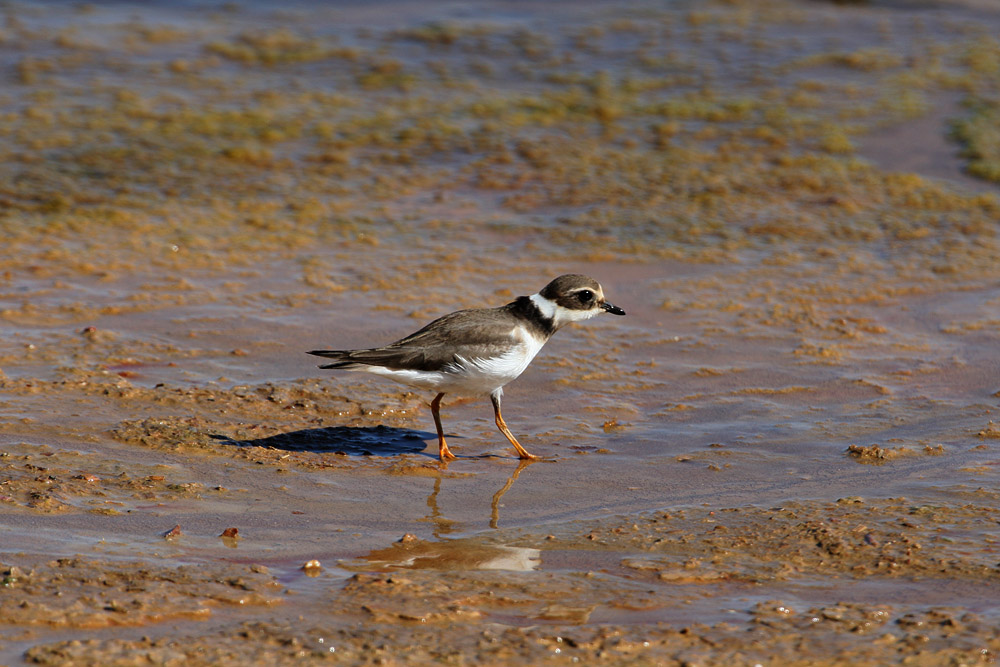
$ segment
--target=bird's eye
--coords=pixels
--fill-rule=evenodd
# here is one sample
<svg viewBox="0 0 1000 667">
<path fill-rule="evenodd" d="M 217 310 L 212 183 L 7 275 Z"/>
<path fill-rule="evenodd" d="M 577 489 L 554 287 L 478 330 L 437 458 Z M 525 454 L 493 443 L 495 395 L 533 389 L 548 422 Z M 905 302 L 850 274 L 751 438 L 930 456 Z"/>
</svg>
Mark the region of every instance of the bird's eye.
<svg viewBox="0 0 1000 667">
<path fill-rule="evenodd" d="M 593 300 L 594 296 L 593 292 L 589 290 L 582 290 L 578 293 L 580 301 L 584 303 L 588 303 Z"/>
</svg>

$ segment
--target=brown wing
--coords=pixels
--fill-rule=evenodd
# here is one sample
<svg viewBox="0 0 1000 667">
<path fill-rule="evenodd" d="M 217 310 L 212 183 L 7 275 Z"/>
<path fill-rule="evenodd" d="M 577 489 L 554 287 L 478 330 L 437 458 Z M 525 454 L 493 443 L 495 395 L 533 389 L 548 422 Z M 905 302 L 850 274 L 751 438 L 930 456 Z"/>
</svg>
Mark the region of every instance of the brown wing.
<svg viewBox="0 0 1000 667">
<path fill-rule="evenodd" d="M 517 323 L 506 307 L 491 309 L 473 309 L 454 312 L 435 320 L 416 332 L 387 346 L 377 348 L 357 350 L 319 350 L 308 352 L 313 355 L 337 359 L 335 363 L 320 367 L 345 369 L 359 365 L 377 365 L 393 369 L 436 370 L 455 360 L 456 355 L 466 358 L 486 358 L 500 354 L 513 342 L 512 333 Z"/>
</svg>

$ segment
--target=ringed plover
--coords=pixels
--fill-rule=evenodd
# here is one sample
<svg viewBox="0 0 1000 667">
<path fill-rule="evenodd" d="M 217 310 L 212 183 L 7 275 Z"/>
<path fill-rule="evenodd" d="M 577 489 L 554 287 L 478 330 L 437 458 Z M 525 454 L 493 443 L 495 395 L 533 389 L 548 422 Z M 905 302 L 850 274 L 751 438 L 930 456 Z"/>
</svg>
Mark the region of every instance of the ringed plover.
<svg viewBox="0 0 1000 667">
<path fill-rule="evenodd" d="M 388 377 L 407 385 L 438 392 L 430 404 L 439 440 L 440 461 L 456 458 L 447 446 L 440 418 L 441 399 L 448 393 L 471 395 L 489 395 L 493 405 L 497 427 L 515 449 L 520 459 L 536 459 L 512 435 L 501 414 L 503 387 L 522 373 L 549 338 L 560 328 L 568 323 L 588 319 L 604 312 L 625 316 L 624 310 L 606 301 L 601 285 L 590 277 L 576 274 L 558 276 L 536 294 L 519 297 L 510 303 L 496 308 L 460 310 L 440 317 L 413 334 L 383 347 L 353 350 L 314 350 L 307 353 L 335 360 L 318 368 L 366 372 Z"/>
</svg>

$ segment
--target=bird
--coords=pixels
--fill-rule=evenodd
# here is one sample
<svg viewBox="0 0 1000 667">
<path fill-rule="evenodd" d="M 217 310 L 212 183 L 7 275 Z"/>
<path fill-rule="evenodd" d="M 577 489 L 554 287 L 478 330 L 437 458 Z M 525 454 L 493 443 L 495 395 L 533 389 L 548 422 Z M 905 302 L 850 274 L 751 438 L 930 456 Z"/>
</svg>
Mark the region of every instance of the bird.
<svg viewBox="0 0 1000 667">
<path fill-rule="evenodd" d="M 501 411 L 503 387 L 522 373 L 553 334 L 567 324 L 588 319 L 603 313 L 624 316 L 625 310 L 606 301 L 602 287 L 595 279 L 579 274 L 565 274 L 555 278 L 538 292 L 529 296 L 520 296 L 510 303 L 499 307 L 458 310 L 438 318 L 412 334 L 382 347 L 347 350 L 312 350 L 307 354 L 333 359 L 332 363 L 320 365 L 320 369 L 359 371 L 387 377 L 406 385 L 438 392 L 430 404 L 438 438 L 439 458 L 442 463 L 457 458 L 447 445 L 440 416 L 441 399 L 447 394 L 474 396 L 488 395 L 493 405 L 496 426 L 514 448 L 520 459 L 539 459 L 522 446 L 508 428 Z"/>
</svg>

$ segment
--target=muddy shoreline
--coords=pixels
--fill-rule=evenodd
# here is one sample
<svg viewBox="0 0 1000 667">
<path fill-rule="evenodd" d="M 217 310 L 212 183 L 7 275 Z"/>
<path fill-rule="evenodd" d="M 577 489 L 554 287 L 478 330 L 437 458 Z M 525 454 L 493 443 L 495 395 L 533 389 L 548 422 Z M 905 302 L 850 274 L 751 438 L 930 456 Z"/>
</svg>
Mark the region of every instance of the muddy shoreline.
<svg viewBox="0 0 1000 667">
<path fill-rule="evenodd" d="M 277 11 L 259 3 L 2 6 L 0 175 L 0 664 L 591 664 L 993 664 L 1000 649 L 1000 402 L 1000 240 L 1000 160 L 993 143 L 1000 76 L 1000 13 L 987 2 L 749 2 L 584 4 L 381 3 L 373 7 L 301 3 Z M 627 318 L 601 318 L 561 331 L 505 394 L 504 417 L 526 448 L 549 459 L 521 466 L 497 431 L 486 399 L 448 398 L 443 417 L 457 462 L 438 463 L 427 397 L 375 378 L 326 374 L 304 350 L 358 347 L 394 340 L 451 309 L 503 304 L 567 271 L 592 274 Z"/>
</svg>

